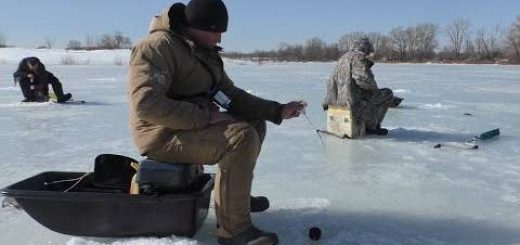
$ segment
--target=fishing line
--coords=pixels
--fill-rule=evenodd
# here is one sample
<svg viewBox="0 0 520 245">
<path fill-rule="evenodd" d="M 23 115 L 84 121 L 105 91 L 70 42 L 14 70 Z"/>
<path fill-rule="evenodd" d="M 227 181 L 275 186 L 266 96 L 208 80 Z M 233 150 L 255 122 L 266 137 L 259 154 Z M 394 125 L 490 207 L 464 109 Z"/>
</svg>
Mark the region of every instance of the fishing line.
<svg viewBox="0 0 520 245">
<path fill-rule="evenodd" d="M 315 125 L 307 114 L 304 108 L 301 112 L 305 117 L 309 123 L 310 125 L 314 130 L 317 134 L 317 135 L 321 142 L 324 149 L 326 149 L 326 146 L 322 136 L 321 137 L 320 131 Z M 305 105 L 306 107 L 306 104 Z"/>
</svg>

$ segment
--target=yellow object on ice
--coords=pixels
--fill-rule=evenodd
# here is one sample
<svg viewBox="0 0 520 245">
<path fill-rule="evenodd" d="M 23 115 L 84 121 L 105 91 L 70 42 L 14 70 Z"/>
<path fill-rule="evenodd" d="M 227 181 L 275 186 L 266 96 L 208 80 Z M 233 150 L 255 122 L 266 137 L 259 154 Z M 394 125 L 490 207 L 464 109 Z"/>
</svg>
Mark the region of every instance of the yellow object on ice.
<svg viewBox="0 0 520 245">
<path fill-rule="evenodd" d="M 354 120 L 350 109 L 346 107 L 332 106 L 329 105 L 327 112 L 327 131 L 341 137 L 345 136 L 352 139 L 360 137 L 365 134 L 365 124 L 363 120 Z"/>
<path fill-rule="evenodd" d="M 136 178 L 137 174 L 134 174 L 131 180 L 131 183 L 129 193 L 132 194 L 139 194 L 139 186 L 136 180 Z M 133 162 L 133 160 L 130 164 L 131 167 L 137 171 L 139 166 L 140 165 L 136 162 Z"/>
</svg>

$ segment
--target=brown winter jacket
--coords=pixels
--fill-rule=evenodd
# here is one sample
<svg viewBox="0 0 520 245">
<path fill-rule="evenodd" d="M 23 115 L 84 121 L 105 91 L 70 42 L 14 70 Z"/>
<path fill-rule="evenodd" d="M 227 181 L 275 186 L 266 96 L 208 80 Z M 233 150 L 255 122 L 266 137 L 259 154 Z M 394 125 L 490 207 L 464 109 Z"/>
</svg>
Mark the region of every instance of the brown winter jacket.
<svg viewBox="0 0 520 245">
<path fill-rule="evenodd" d="M 197 47 L 193 42 L 182 36 L 171 31 L 169 26 L 168 9 L 159 16 L 154 17 L 150 25 L 150 34 L 132 49 L 129 66 L 129 74 L 127 88 L 130 115 L 129 119 L 131 135 L 136 146 L 142 154 L 164 144 L 178 133 L 184 130 L 198 130 L 209 126 L 210 110 L 212 100 L 208 93 L 213 87 L 217 87 L 232 100 L 229 112 L 244 118 L 253 119 L 269 120 L 277 124 L 281 123 L 281 111 L 282 105 L 276 102 L 262 99 L 252 95 L 236 87 L 225 72 L 218 50 L 210 50 Z"/>
</svg>

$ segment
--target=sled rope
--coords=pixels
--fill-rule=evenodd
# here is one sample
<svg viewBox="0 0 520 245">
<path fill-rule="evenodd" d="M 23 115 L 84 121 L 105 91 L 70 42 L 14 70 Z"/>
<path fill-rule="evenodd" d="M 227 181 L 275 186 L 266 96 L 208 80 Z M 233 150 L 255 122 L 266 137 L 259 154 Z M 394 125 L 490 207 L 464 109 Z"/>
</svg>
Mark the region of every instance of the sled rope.
<svg viewBox="0 0 520 245">
<path fill-rule="evenodd" d="M 44 182 L 44 184 L 45 186 L 53 184 L 67 182 L 76 181 L 76 182 L 62 192 L 67 192 L 71 190 L 76 186 L 86 177 L 91 174 L 91 172 L 87 172 L 81 176 L 77 178 L 61 180 L 54 181 L 48 182 Z"/>
</svg>

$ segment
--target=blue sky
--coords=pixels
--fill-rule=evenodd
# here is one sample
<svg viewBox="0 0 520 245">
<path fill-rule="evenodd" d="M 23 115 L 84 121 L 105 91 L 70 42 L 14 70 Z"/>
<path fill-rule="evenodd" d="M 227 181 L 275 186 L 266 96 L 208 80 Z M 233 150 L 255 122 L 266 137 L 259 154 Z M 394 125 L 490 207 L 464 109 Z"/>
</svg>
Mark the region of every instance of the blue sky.
<svg viewBox="0 0 520 245">
<path fill-rule="evenodd" d="M 490 28 L 496 25 L 508 27 L 520 13 L 520 0 L 394 0 L 390 1 L 380 0 L 305 0 L 225 0 L 231 18 L 228 31 L 224 36 L 222 46 L 229 51 L 251 51 L 259 49 L 268 50 L 277 48 L 280 42 L 301 43 L 312 37 L 319 37 L 328 42 L 336 42 L 342 34 L 357 31 L 388 33 L 391 29 L 400 26 L 408 26 L 427 22 L 436 23 L 442 28 L 457 18 L 467 19 L 475 30 L 480 27 Z M 87 34 L 99 35 L 120 31 L 135 41 L 146 35 L 150 18 L 164 8 L 178 1 L 153 0 L 2 0 L 0 4 L 0 33 L 6 37 L 8 44 L 23 47 L 33 48 L 44 43 L 46 38 L 54 39 L 56 48 L 64 48 L 69 40 L 75 39 L 83 42 Z"/>
</svg>

